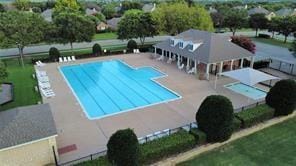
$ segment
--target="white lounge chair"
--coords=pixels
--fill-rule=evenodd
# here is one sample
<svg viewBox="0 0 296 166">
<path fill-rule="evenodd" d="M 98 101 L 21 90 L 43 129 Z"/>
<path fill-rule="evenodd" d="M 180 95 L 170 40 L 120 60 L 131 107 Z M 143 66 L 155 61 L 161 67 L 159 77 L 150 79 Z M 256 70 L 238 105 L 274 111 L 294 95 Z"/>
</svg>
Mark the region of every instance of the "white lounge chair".
<svg viewBox="0 0 296 166">
<path fill-rule="evenodd" d="M 37 61 L 36 64 L 38 67 L 41 67 L 46 65 L 40 61 Z"/>
<path fill-rule="evenodd" d="M 45 82 L 43 83 L 39 81 L 38 82 L 39 88 L 42 89 L 50 89 L 51 87 L 51 86 L 49 82 Z"/>
<path fill-rule="evenodd" d="M 76 61 L 76 60 L 75 56 L 72 56 L 72 61 Z"/>
<path fill-rule="evenodd" d="M 182 65 L 178 66 L 178 69 L 182 70 L 184 68 L 184 64 L 180 64 Z"/>
<path fill-rule="evenodd" d="M 71 57 L 69 55 L 67 58 L 68 62 L 72 61 Z"/>
<path fill-rule="evenodd" d="M 46 71 L 42 71 L 36 70 L 36 74 L 38 78 L 39 77 L 47 76 L 47 75 Z"/>
<path fill-rule="evenodd" d="M 173 63 L 172 62 L 172 59 L 170 57 L 167 62 L 169 64 Z"/>
<path fill-rule="evenodd" d="M 158 58 L 156 59 L 159 61 L 160 61 L 164 60 L 164 56 L 162 55 Z"/>
<path fill-rule="evenodd" d="M 137 49 L 137 53 L 140 53 L 139 49 Z"/>
<path fill-rule="evenodd" d="M 63 62 L 63 58 L 61 57 L 59 57 L 59 63 L 62 63 Z"/>
<path fill-rule="evenodd" d="M 63 61 L 65 62 L 69 61 L 67 59 L 67 57 L 63 57 Z"/>
<path fill-rule="evenodd" d="M 189 71 L 186 73 L 191 74 L 195 73 L 195 69 L 194 66 L 191 70 L 187 70 Z"/>
<path fill-rule="evenodd" d="M 55 93 L 51 90 L 47 90 L 41 89 L 42 94 L 46 97 L 49 98 L 50 97 L 54 97 L 55 95 Z"/>
<path fill-rule="evenodd" d="M 42 76 L 44 77 L 38 77 L 38 81 L 43 82 L 41 83 L 49 82 L 49 78 L 46 76 Z"/>
<path fill-rule="evenodd" d="M 43 66 L 47 65 L 39 60 L 39 64 Z"/>
</svg>

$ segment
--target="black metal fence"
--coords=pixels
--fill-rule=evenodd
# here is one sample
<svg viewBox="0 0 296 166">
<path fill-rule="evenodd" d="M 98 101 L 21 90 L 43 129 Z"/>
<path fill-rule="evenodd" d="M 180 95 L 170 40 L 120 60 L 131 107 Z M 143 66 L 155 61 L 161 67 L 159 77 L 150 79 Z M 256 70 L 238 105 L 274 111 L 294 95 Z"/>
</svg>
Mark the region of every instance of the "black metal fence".
<svg viewBox="0 0 296 166">
<path fill-rule="evenodd" d="M 266 103 L 264 99 L 263 101 L 260 101 L 249 105 L 245 106 L 235 109 L 234 108 L 234 112 L 238 112 L 243 111 L 247 109 L 253 108 L 259 105 L 264 104 Z"/>
</svg>

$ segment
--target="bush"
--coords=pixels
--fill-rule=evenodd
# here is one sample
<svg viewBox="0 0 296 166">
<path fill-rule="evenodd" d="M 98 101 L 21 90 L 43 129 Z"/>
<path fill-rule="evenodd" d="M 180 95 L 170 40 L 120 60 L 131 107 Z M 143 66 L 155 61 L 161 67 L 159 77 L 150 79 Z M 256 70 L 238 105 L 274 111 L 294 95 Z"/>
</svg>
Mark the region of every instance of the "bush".
<svg viewBox="0 0 296 166">
<path fill-rule="evenodd" d="M 0 63 L 0 87 L 2 82 L 3 83 L 6 78 L 8 77 L 8 73 L 5 65 L 1 60 Z"/>
<path fill-rule="evenodd" d="M 193 128 L 190 130 L 190 134 L 192 134 L 195 138 L 198 145 L 205 144 L 206 142 L 206 134 L 197 128 Z"/>
<path fill-rule="evenodd" d="M 234 117 L 233 122 L 233 126 L 232 124 L 233 131 L 238 131 L 242 126 L 242 121 L 236 117 Z"/>
<path fill-rule="evenodd" d="M 296 106 L 296 83 L 294 80 L 290 79 L 285 79 L 287 80 L 283 80 L 279 81 L 271 88 L 266 97 L 266 103 L 270 106 L 275 109 L 275 116 L 286 115 L 290 114 L 291 113 L 295 110 Z"/>
<path fill-rule="evenodd" d="M 97 43 L 95 43 L 92 48 L 93 55 L 97 56 L 100 55 L 101 55 L 102 51 L 102 50 L 101 46 Z"/>
<path fill-rule="evenodd" d="M 264 121 L 272 118 L 274 114 L 274 110 L 267 105 L 265 104 L 252 108 L 236 113 L 235 114 L 236 117 L 240 120 L 241 120 L 242 126 L 242 128 L 247 128 Z"/>
<path fill-rule="evenodd" d="M 94 160 L 85 161 L 77 164 L 74 165 L 76 166 L 112 166 L 112 165 L 108 160 L 106 156 L 101 156 L 103 157 L 100 157 Z"/>
<path fill-rule="evenodd" d="M 253 68 L 255 69 L 266 68 L 269 66 L 270 62 L 265 60 L 266 61 L 258 61 L 254 62 Z"/>
<path fill-rule="evenodd" d="M 41 13 L 42 12 L 41 8 L 37 7 L 33 7 L 32 10 L 34 13 Z"/>
<path fill-rule="evenodd" d="M 232 133 L 233 115 L 233 107 L 231 101 L 227 98 L 223 96 L 217 95 L 211 95 L 213 96 L 208 96 L 202 103 L 197 113 L 196 114 L 196 120 L 200 130 L 201 130 L 206 133 L 208 142 L 221 142 L 226 140 L 229 139 Z"/>
<path fill-rule="evenodd" d="M 127 48 L 129 52 L 133 52 L 133 50 L 138 48 L 138 46 L 136 42 L 137 41 L 131 40 L 129 40 L 127 44 Z"/>
<path fill-rule="evenodd" d="M 272 37 L 270 35 L 266 34 L 259 33 L 258 36 L 258 38 L 262 38 L 269 39 Z"/>
<path fill-rule="evenodd" d="M 179 153 L 194 147 L 196 143 L 194 136 L 183 130 L 181 130 L 169 136 L 157 139 L 147 143 L 140 145 L 140 149 L 141 153 L 140 162 L 143 163 L 151 163 L 161 159 L 168 156 Z"/>
<path fill-rule="evenodd" d="M 119 166 L 121 165 L 124 166 L 129 166 L 138 165 L 139 149 L 139 145 L 137 137 L 133 131 L 134 130 L 129 129 L 125 129 L 123 130 L 119 130 L 112 135 L 109 140 L 107 144 L 107 155 L 109 162 Z"/>
<path fill-rule="evenodd" d="M 49 57 L 52 61 L 56 61 L 60 56 L 60 53 L 58 49 L 54 47 L 51 47 L 49 51 Z"/>
</svg>

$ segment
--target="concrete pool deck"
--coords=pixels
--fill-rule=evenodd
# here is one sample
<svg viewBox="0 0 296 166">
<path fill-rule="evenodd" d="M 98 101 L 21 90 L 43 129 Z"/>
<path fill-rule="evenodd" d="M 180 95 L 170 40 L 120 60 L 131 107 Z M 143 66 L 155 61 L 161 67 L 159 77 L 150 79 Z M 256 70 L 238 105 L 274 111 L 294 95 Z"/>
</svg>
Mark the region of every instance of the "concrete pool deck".
<svg viewBox="0 0 296 166">
<path fill-rule="evenodd" d="M 149 53 L 143 53 L 141 54 L 129 54 L 91 58 L 79 60 L 75 62 L 61 63 L 50 63 L 43 67 L 38 67 L 39 70 L 45 70 L 50 79 L 51 86 L 56 95 L 54 98 L 43 98 L 44 103 L 49 103 L 51 107 L 58 133 L 57 142 L 59 149 L 67 149 L 67 147 L 76 147 L 59 155 L 60 159 L 59 163 L 63 163 L 72 160 L 80 158 L 106 149 L 106 145 L 109 137 L 118 129 L 133 128 L 138 137 L 142 137 L 160 130 L 171 128 L 175 128 L 195 121 L 195 114 L 203 99 L 212 94 L 223 94 L 231 99 L 235 108 L 238 108 L 256 102 L 241 95 L 233 92 L 223 87 L 227 83 L 236 81 L 225 78 L 218 79 L 217 89 L 214 89 L 213 80 L 209 81 L 204 81 L 198 80 L 196 75 L 189 75 L 177 69 L 176 64 L 168 64 L 164 62 L 151 59 Z M 81 107 L 58 69 L 59 66 L 66 65 L 84 63 L 92 61 L 110 60 L 111 59 L 120 59 L 134 67 L 149 66 L 155 67 L 169 76 L 157 79 L 158 82 L 181 95 L 181 99 L 135 110 L 95 120 L 89 120 L 84 113 Z"/>
</svg>

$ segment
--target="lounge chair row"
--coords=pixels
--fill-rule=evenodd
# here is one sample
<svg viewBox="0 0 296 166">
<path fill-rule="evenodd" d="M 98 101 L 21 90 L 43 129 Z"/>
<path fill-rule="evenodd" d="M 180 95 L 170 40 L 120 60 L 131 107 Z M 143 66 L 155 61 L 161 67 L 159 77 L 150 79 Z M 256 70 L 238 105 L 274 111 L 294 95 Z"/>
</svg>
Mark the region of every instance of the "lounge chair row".
<svg viewBox="0 0 296 166">
<path fill-rule="evenodd" d="M 36 61 L 35 64 L 39 67 L 45 66 L 45 63 L 43 63 L 39 60 L 40 61 Z"/>
<path fill-rule="evenodd" d="M 55 95 L 55 94 L 51 88 L 51 86 L 49 82 L 49 77 L 48 77 L 46 72 L 44 71 L 42 71 L 36 70 L 36 75 L 38 82 L 39 89 L 43 95 L 47 98 L 54 97 Z"/>
<path fill-rule="evenodd" d="M 140 53 L 139 49 L 133 49 L 133 53 Z"/>
<path fill-rule="evenodd" d="M 59 57 L 59 61 L 60 63 L 65 62 L 67 62 L 76 61 L 76 60 L 75 56 L 70 56 L 72 57 L 69 56 L 67 57 Z"/>
</svg>

